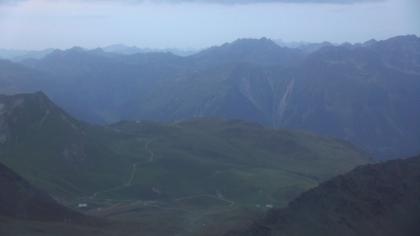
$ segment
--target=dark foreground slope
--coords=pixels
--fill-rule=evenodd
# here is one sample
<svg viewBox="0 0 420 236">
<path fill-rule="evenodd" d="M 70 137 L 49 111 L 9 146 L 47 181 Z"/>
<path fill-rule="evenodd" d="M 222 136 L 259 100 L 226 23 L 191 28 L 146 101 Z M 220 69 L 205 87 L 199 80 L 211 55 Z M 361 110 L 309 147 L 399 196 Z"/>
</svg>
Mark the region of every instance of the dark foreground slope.
<svg viewBox="0 0 420 236">
<path fill-rule="evenodd" d="M 82 218 L 81 214 L 72 211 L 59 204 L 46 193 L 40 190 L 35 188 L 4 165 L 0 164 L 0 216 L 10 217 L 18 219 L 44 221 L 63 221 L 77 220 Z"/>
<path fill-rule="evenodd" d="M 384 163 L 359 167 L 345 175 L 337 177 L 322 184 L 318 187 L 303 194 L 291 203 L 288 208 L 271 211 L 264 220 L 256 224 L 246 231 L 233 233 L 227 235 L 256 236 L 281 236 L 285 235 L 290 236 L 334 236 L 338 235 L 345 236 L 413 236 L 420 235 L 420 156 L 408 159 L 391 161 Z"/>
<path fill-rule="evenodd" d="M 5 236 L 22 236 L 26 235 L 37 236 L 54 236 L 58 235 L 65 236 L 72 236 L 76 235 L 85 236 L 102 235 L 100 236 L 131 235 L 148 235 L 143 230 L 144 227 L 140 224 L 125 224 L 118 222 L 112 222 L 102 219 L 87 216 L 63 206 L 45 192 L 35 187 L 4 165 L 0 164 L 0 235 Z"/>
<path fill-rule="evenodd" d="M 48 235 L 43 231 L 48 229 L 52 226 L 59 227 L 63 229 L 71 229 L 76 227 L 75 224 L 81 224 L 77 227 L 82 227 L 82 222 L 85 226 L 94 223 L 92 219 L 69 209 L 59 204 L 51 197 L 47 193 L 36 188 L 5 166 L 0 163 L 0 235 L 4 236 L 29 235 Z M 65 230 L 61 230 L 59 235 L 65 235 Z"/>
</svg>

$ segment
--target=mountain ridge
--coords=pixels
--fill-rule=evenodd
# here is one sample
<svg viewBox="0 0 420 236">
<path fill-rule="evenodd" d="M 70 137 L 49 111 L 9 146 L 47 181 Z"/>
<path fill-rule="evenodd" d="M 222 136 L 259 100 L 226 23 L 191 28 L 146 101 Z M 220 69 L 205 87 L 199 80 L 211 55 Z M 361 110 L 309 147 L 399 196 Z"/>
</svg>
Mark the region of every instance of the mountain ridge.
<svg viewBox="0 0 420 236">
<path fill-rule="evenodd" d="M 36 90 L 42 90 L 67 111 L 79 118 L 96 123 L 111 123 L 121 120 L 152 120 L 160 122 L 170 122 L 200 117 L 216 117 L 228 119 L 241 119 L 260 123 L 267 126 L 305 130 L 350 141 L 379 158 L 392 158 L 411 155 L 419 151 L 420 134 L 416 120 L 420 119 L 420 112 L 416 104 L 419 99 L 420 39 L 415 36 L 401 36 L 386 40 L 366 42 L 362 44 L 328 45 L 309 53 L 302 49 L 289 49 L 278 46 L 268 39 L 245 39 L 206 50 L 198 54 L 187 57 L 180 57 L 166 53 L 136 54 L 127 56 L 91 51 L 83 51 L 73 58 L 27 61 L 26 65 L 49 79 L 36 84 Z M 26 87 L 27 81 L 39 81 L 38 76 L 28 74 L 16 76 L 13 91 Z M 9 75 L 4 75 L 0 82 L 7 79 Z"/>
</svg>

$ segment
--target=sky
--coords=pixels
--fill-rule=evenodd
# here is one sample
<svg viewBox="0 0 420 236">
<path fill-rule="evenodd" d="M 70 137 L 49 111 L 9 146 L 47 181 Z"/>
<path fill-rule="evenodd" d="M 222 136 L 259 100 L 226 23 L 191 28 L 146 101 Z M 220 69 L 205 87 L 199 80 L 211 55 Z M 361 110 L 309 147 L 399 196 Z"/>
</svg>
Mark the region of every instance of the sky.
<svg viewBox="0 0 420 236">
<path fill-rule="evenodd" d="M 330 41 L 335 43 L 350 42 L 362 42 L 374 38 L 379 40 L 398 35 L 413 34 L 420 36 L 420 0 L 142 0 L 9 0 L 0 0 L 0 48 L 17 49 L 69 48 L 75 46 L 94 48 L 120 43 L 145 48 L 169 48 L 198 49 L 220 44 L 240 38 L 258 38 L 265 37 L 291 42 L 301 41 L 312 42 Z"/>
</svg>

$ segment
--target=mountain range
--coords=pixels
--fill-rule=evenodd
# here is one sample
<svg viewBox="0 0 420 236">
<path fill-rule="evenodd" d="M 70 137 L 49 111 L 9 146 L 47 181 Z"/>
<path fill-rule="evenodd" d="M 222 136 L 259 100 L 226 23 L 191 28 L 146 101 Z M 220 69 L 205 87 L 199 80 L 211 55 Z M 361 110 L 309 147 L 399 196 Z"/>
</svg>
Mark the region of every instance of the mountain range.
<svg viewBox="0 0 420 236">
<path fill-rule="evenodd" d="M 373 155 L 382 158 L 392 158 L 412 155 L 420 151 L 420 105 L 420 39 L 413 35 L 396 37 L 381 41 L 372 40 L 365 43 L 336 45 L 326 43 L 305 48 L 285 48 L 268 39 L 243 39 L 205 50 L 189 56 L 182 57 L 169 53 L 152 52 L 127 55 L 110 53 L 101 49 L 89 50 L 74 48 L 65 51 L 55 50 L 41 59 L 25 59 L 19 64 L 1 61 L 0 84 L 5 85 L 0 88 L 1 93 L 32 92 L 42 90 L 55 102 L 77 118 L 94 123 L 111 123 L 123 120 L 147 120 L 163 122 L 171 122 L 203 117 L 216 117 L 226 119 L 239 119 L 258 123 L 268 127 L 304 130 L 349 141 Z"/>
</svg>

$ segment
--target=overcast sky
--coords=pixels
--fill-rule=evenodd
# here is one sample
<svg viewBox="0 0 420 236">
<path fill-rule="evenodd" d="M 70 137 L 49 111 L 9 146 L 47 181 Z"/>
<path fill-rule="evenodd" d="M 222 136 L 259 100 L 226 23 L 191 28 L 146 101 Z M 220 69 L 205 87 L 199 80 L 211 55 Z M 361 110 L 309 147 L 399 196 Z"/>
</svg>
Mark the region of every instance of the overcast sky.
<svg viewBox="0 0 420 236">
<path fill-rule="evenodd" d="M 118 43 L 153 48 L 201 48 L 234 40 L 238 38 L 256 38 L 265 37 L 287 41 L 304 41 L 361 42 L 372 38 L 381 39 L 402 34 L 416 34 L 420 37 L 420 0 L 253 0 L 151 0 L 147 1 L 125 0 L 25 0 L 18 1 L 8 0 L 0 0 L 0 48 L 36 49 L 49 48 L 68 48 L 76 45 L 91 48 Z"/>
</svg>

